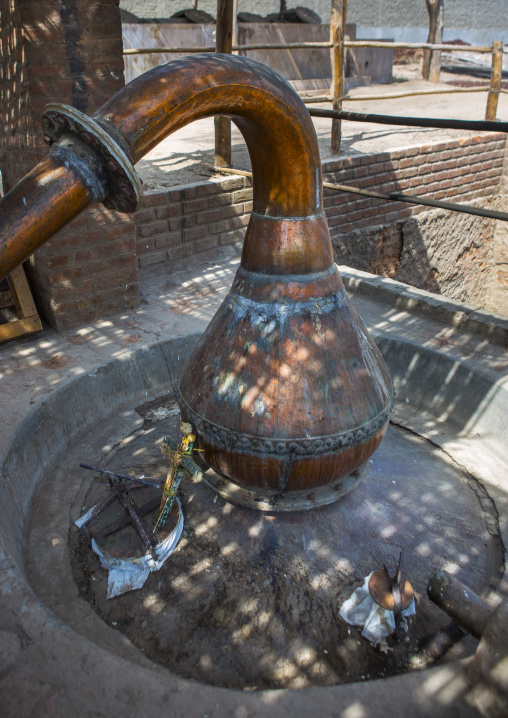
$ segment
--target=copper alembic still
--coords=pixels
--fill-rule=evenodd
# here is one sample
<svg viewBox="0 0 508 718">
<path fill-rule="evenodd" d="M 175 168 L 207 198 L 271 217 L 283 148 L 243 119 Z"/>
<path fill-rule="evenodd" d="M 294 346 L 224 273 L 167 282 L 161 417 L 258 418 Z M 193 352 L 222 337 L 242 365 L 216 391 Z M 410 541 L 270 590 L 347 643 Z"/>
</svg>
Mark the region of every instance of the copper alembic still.
<svg viewBox="0 0 508 718">
<path fill-rule="evenodd" d="M 90 117 L 67 105 L 48 104 L 43 115 L 43 134 L 51 149 L 48 156 L 5 196 L 0 206 L 0 264 L 3 277 L 64 225 L 94 201 L 121 212 L 133 212 L 140 206 L 142 190 L 133 165 L 171 133 L 196 120 L 216 115 L 229 115 L 245 139 L 253 167 L 253 207 L 239 267 L 231 289 L 195 349 L 180 379 L 179 394 L 182 417 L 196 429 L 201 456 L 209 469 L 204 479 L 226 498 L 263 510 L 307 509 L 335 501 L 357 485 L 387 428 L 394 395 L 387 367 L 359 316 L 350 304 L 334 261 L 330 236 L 323 206 L 322 172 L 317 140 L 312 120 L 296 92 L 270 68 L 244 57 L 216 54 L 188 56 L 153 69 L 128 84 Z"/>
</svg>

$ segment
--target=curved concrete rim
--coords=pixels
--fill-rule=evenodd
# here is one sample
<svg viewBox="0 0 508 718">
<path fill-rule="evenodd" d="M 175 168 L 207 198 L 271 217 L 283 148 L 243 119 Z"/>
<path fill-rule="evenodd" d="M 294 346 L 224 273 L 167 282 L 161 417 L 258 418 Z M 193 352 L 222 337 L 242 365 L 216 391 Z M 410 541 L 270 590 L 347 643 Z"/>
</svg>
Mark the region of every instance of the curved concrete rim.
<svg viewBox="0 0 508 718">
<path fill-rule="evenodd" d="M 381 680 L 323 688 L 245 692 L 213 687 L 178 677 L 146 659 L 120 634 L 104 625 L 106 640 L 102 646 L 89 640 L 58 619 L 32 591 L 26 575 L 24 545 L 26 529 L 34 498 L 48 471 L 78 435 L 98 420 L 119 411 L 126 405 L 160 396 L 174 386 L 201 333 L 196 333 L 159 342 L 102 365 L 65 383 L 29 414 L 20 425 L 2 460 L 0 492 L 0 594 L 5 609 L 13 614 L 13 631 L 1 631 L 4 640 L 15 642 L 16 650 L 7 653 L 14 695 L 18 685 L 21 707 L 31 699 L 22 693 L 30 685 L 49 704 L 48 715 L 111 715 L 142 716 L 169 709 L 174 715 L 247 718 L 260 715 L 292 716 L 318 710 L 320 714 L 364 718 L 384 710 L 390 716 L 406 715 L 409 708 L 414 715 L 449 715 L 450 706 L 460 701 L 467 716 L 471 710 L 463 700 L 467 690 L 465 666 L 459 662 Z M 449 455 L 461 462 L 460 443 L 480 433 L 486 437 L 473 451 L 472 466 L 489 473 L 489 453 L 501 458 L 508 441 L 508 386 L 472 364 L 408 342 L 372 333 L 387 362 L 398 393 L 400 413 L 395 415 L 395 421 L 411 428 L 429 416 L 445 437 L 451 437 Z M 5 715 L 28 715 L 20 706 L 10 714 L 7 698 L 1 697 L 7 708 Z M 507 529 L 502 527 L 504 545 L 507 545 Z M 503 491 L 493 483 L 488 492 Z M 93 610 L 84 603 L 84 612 Z"/>
</svg>

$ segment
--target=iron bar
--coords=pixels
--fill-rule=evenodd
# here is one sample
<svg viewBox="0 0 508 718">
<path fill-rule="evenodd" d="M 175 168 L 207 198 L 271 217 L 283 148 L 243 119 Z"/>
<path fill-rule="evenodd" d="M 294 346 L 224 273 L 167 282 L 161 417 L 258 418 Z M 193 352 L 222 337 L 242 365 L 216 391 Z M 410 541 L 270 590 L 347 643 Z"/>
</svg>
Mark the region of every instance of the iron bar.
<svg viewBox="0 0 508 718">
<path fill-rule="evenodd" d="M 141 484 L 145 486 L 158 488 L 162 488 L 165 479 L 160 480 L 153 477 L 143 478 L 134 477 L 118 473 L 112 471 L 82 463 L 78 465 L 83 468 L 97 472 L 121 481 L 129 481 Z"/>
<path fill-rule="evenodd" d="M 128 525 L 131 521 L 130 516 L 123 516 L 111 524 L 93 533 L 94 540 L 99 540 L 103 539 Z M 160 497 L 158 496 L 142 506 L 136 507 L 136 513 L 141 518 L 158 508 L 160 501 Z M 113 499 L 117 497 L 114 495 Z"/>
<path fill-rule="evenodd" d="M 430 118 L 397 116 L 377 114 L 361 113 L 349 111 L 343 111 L 326 110 L 311 108 L 309 112 L 311 116 L 370 123 L 416 127 L 421 127 L 465 130 L 482 131 L 491 131 L 508 133 L 508 122 L 463 120 Z"/>
<path fill-rule="evenodd" d="M 508 221 L 508 213 L 463 205 L 455 203 L 434 200 L 420 197 L 397 193 L 383 193 L 365 190 L 350 186 L 323 182 L 323 187 L 343 192 L 362 195 L 370 198 L 411 203 L 459 212 L 504 221 Z M 223 172 L 245 176 L 252 177 L 252 173 L 243 170 L 215 167 L 216 172 Z"/>
</svg>

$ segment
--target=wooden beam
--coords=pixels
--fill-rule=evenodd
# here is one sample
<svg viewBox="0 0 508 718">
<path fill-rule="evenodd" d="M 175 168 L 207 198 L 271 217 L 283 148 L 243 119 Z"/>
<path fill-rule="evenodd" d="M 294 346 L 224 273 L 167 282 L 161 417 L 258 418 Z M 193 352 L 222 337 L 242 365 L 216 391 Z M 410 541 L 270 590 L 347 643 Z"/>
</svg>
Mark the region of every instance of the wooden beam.
<svg viewBox="0 0 508 718">
<path fill-rule="evenodd" d="M 334 111 L 340 111 L 342 108 L 342 98 L 344 94 L 344 37 L 346 22 L 347 4 L 347 0 L 332 0 L 331 4 L 330 27 L 330 40 L 332 44 L 331 54 L 332 76 L 331 94 L 333 98 L 332 105 Z M 332 154 L 338 154 L 340 150 L 341 140 L 341 120 L 336 119 L 332 120 L 331 137 L 331 150 Z"/>
<path fill-rule="evenodd" d="M 231 54 L 233 45 L 233 20 L 234 0 L 217 0 L 216 48 L 216 52 Z M 217 116 L 215 119 L 215 162 L 216 166 L 225 167 L 231 166 L 231 122 L 227 117 Z"/>
<path fill-rule="evenodd" d="M 428 44 L 441 44 L 443 36 L 444 14 L 444 4 L 443 0 L 426 0 L 427 10 L 429 14 L 429 25 Z M 423 57 L 422 72 L 423 79 L 435 83 L 439 83 L 440 77 L 441 53 L 440 51 L 425 49 Z"/>
<path fill-rule="evenodd" d="M 491 82 L 487 102 L 485 118 L 486 121 L 496 121 L 499 94 L 501 87 L 502 75 L 503 43 L 500 41 L 494 41 L 492 48 Z"/>
</svg>

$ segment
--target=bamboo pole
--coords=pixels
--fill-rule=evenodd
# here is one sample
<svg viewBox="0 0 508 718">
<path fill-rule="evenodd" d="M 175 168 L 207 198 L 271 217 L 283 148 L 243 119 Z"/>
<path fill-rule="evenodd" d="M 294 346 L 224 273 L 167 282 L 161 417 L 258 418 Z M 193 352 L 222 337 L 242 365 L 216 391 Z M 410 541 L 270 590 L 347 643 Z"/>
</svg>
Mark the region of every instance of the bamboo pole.
<svg viewBox="0 0 508 718">
<path fill-rule="evenodd" d="M 232 50 L 233 22 L 233 16 L 234 0 L 217 0 L 216 48 L 217 52 L 231 54 Z M 231 122 L 228 117 L 220 116 L 216 116 L 214 121 L 215 125 L 215 162 L 216 166 L 225 167 L 231 166 Z"/>
<path fill-rule="evenodd" d="M 388 48 L 423 49 L 428 49 L 438 51 L 451 52 L 486 53 L 492 53 L 492 46 L 469 46 L 423 43 L 416 43 L 396 42 L 369 40 L 358 40 L 356 41 L 345 41 L 344 45 L 347 48 L 361 47 Z"/>
<path fill-rule="evenodd" d="M 444 5 L 443 0 L 426 0 L 426 4 L 429 15 L 429 26 L 428 43 L 433 44 L 442 44 L 444 17 Z M 436 50 L 432 51 L 427 49 L 424 52 L 422 68 L 422 75 L 423 79 L 434 83 L 438 83 L 440 78 L 441 52 Z"/>
<path fill-rule="evenodd" d="M 491 78 L 490 86 L 487 102 L 485 118 L 486 121 L 495 121 L 496 119 L 499 94 L 501 87 L 502 73 L 503 43 L 500 41 L 494 41 L 492 47 L 492 55 Z"/>
<path fill-rule="evenodd" d="M 489 86 L 484 86 L 482 87 L 464 88 L 456 87 L 431 90 L 416 90 L 404 93 L 389 93 L 381 95 L 364 95 L 348 96 L 342 97 L 343 101 L 365 101 L 391 99 L 396 99 L 416 96 L 458 93 L 471 92 L 483 92 L 489 90 Z"/>
<path fill-rule="evenodd" d="M 427 43 L 414 43 L 371 41 L 354 41 L 344 40 L 343 44 L 345 48 L 365 47 L 378 48 L 385 48 L 428 49 L 447 52 L 476 53 L 492 54 L 492 46 L 473 46 L 435 45 Z M 232 51 L 291 49 L 325 49 L 334 47 L 332 42 L 297 42 L 293 43 L 265 43 L 246 45 L 232 45 Z M 150 54 L 169 54 L 173 53 L 184 54 L 208 52 L 215 52 L 217 47 L 211 46 L 201 47 L 164 47 L 142 48 L 132 48 L 123 50 L 123 55 Z M 508 49 L 503 51 L 507 53 Z"/>
<path fill-rule="evenodd" d="M 331 51 L 332 81 L 331 90 L 331 94 L 333 98 L 332 105 L 334 111 L 340 111 L 342 107 L 342 98 L 344 94 L 344 38 L 347 8 L 347 0 L 332 0 L 331 5 L 330 28 L 330 41 L 333 43 Z M 338 154 L 340 151 L 341 139 L 341 119 L 333 119 L 331 130 L 331 150 L 332 154 Z"/>
</svg>

